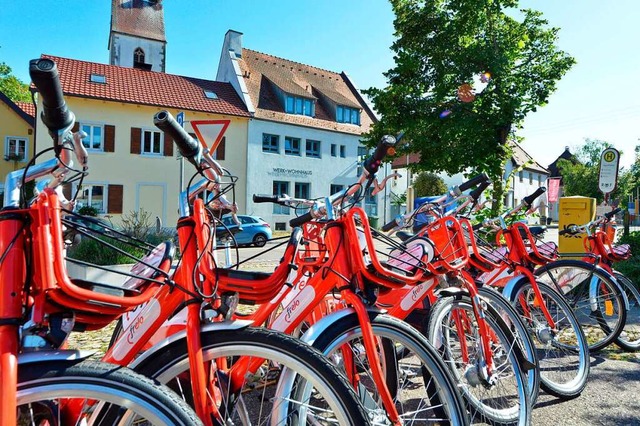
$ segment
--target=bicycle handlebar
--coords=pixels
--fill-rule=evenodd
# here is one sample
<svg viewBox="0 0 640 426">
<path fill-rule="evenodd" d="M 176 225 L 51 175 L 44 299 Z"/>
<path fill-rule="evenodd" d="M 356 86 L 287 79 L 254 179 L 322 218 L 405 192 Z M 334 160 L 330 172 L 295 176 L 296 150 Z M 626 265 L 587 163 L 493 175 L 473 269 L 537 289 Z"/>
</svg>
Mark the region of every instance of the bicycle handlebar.
<svg viewBox="0 0 640 426">
<path fill-rule="evenodd" d="M 384 225 L 380 228 L 382 232 L 387 232 L 393 229 L 398 226 L 398 223 L 396 219 L 394 218 L 393 220 Z"/>
<path fill-rule="evenodd" d="M 622 210 L 623 209 L 618 207 L 610 212 L 604 214 L 604 216 L 607 220 L 611 220 L 611 218 L 622 211 Z"/>
<path fill-rule="evenodd" d="M 310 212 L 308 212 L 298 217 L 294 218 L 289 221 L 290 226 L 293 227 L 297 227 L 303 225 L 303 224 L 312 220 L 316 217 Z"/>
<path fill-rule="evenodd" d="M 202 153 L 202 146 L 185 131 L 169 112 L 164 110 L 155 114 L 153 120 L 155 126 L 172 137 L 182 156 L 186 158 L 199 168 L 197 157 Z"/>
<path fill-rule="evenodd" d="M 524 197 L 522 201 L 528 207 L 530 207 L 536 199 L 546 192 L 546 187 L 539 187 L 534 193 L 529 195 L 529 196 Z"/>
<path fill-rule="evenodd" d="M 278 203 L 279 198 L 277 196 L 267 195 L 259 195 L 253 194 L 253 202 L 256 203 Z"/>
<path fill-rule="evenodd" d="M 472 191 L 469 195 L 473 200 L 475 202 L 477 202 L 479 198 L 484 191 L 489 185 L 490 187 L 490 181 L 488 180 L 484 180 L 486 181 L 481 182 L 476 189 Z"/>
<path fill-rule="evenodd" d="M 478 175 L 463 183 L 458 186 L 459 191 L 462 192 L 475 186 L 484 182 L 488 182 L 489 180 L 488 176 L 484 173 Z"/>
<path fill-rule="evenodd" d="M 375 174 L 378 170 L 383 159 L 389 154 L 393 155 L 395 151 L 394 147 L 403 136 L 402 132 L 396 137 L 387 134 L 381 138 L 374 152 L 364 163 L 363 167 L 371 175 Z"/>
<path fill-rule="evenodd" d="M 32 80 L 42 98 L 43 104 L 43 110 L 41 114 L 41 119 L 51 133 L 56 133 L 61 130 L 71 127 L 75 119 L 74 114 L 68 109 L 64 99 L 57 67 L 54 61 L 45 58 L 31 60 L 29 64 L 29 73 Z"/>
</svg>

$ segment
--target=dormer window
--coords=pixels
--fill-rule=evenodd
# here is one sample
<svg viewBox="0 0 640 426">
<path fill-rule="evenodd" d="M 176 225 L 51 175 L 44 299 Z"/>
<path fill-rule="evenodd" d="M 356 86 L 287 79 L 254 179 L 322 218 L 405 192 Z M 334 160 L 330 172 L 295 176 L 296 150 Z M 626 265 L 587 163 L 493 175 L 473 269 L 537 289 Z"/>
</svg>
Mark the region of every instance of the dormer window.
<svg viewBox="0 0 640 426">
<path fill-rule="evenodd" d="M 93 73 L 90 76 L 90 82 L 97 83 L 106 84 L 106 76 L 101 74 Z"/>
<path fill-rule="evenodd" d="M 336 121 L 340 123 L 347 123 L 359 125 L 360 123 L 360 110 L 358 109 L 338 105 L 336 112 Z"/>
<path fill-rule="evenodd" d="M 211 99 L 218 99 L 218 97 L 217 95 L 214 91 L 210 90 L 204 90 L 204 94 L 206 98 Z"/>
<path fill-rule="evenodd" d="M 144 64 L 145 62 L 145 55 L 144 51 L 140 48 L 139 47 L 134 50 L 134 66 L 137 64 Z"/>
<path fill-rule="evenodd" d="M 315 116 L 315 103 L 313 100 L 309 99 L 290 95 L 286 95 L 285 110 L 286 113 L 304 115 L 311 117 Z"/>
</svg>

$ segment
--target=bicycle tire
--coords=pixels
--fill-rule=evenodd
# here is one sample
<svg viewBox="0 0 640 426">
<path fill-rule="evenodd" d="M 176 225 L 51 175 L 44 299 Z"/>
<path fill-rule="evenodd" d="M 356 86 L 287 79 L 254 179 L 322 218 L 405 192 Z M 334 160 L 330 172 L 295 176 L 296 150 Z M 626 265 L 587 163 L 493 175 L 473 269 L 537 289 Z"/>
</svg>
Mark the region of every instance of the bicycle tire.
<svg viewBox="0 0 640 426">
<path fill-rule="evenodd" d="M 265 400 L 260 400 L 253 411 L 246 406 L 254 402 L 249 393 L 252 389 L 263 389 L 264 393 L 256 397 L 265 397 L 267 388 L 272 392 L 277 382 L 271 375 L 273 366 L 284 366 L 304 378 L 306 384 L 312 383 L 315 387 L 313 397 L 317 399 L 323 397 L 335 419 L 340 424 L 369 425 L 368 418 L 353 389 L 342 375 L 316 350 L 296 339 L 281 333 L 269 330 L 249 327 L 244 329 L 228 330 L 219 330 L 201 333 L 202 352 L 205 362 L 223 359 L 230 363 L 240 357 L 247 356 L 270 361 L 266 373 L 262 369 L 242 383 L 241 398 L 232 399 L 233 395 L 226 394 L 225 404 L 220 406 L 220 412 L 225 417 L 223 421 L 247 421 L 251 424 L 274 424 L 287 423 L 287 418 L 272 419 L 270 415 L 285 406 L 284 404 L 264 409 Z M 186 339 L 182 338 L 175 341 L 145 359 L 135 367 L 135 371 L 153 378 L 179 392 L 187 401 L 191 400 L 188 374 L 189 366 Z M 295 402 L 288 396 L 285 400 L 287 416 L 295 416 L 294 409 L 299 406 L 304 406 L 309 401 Z M 215 378 L 220 383 L 225 382 L 224 372 L 216 372 Z M 318 415 L 313 420 L 322 425 L 323 416 Z M 181 379 L 186 375 L 186 381 Z M 263 411 L 266 417 L 262 418 Z"/>
<path fill-rule="evenodd" d="M 95 361 L 72 362 L 53 362 L 31 363 L 20 367 L 17 392 L 18 406 L 18 418 L 28 423 L 17 424 L 45 424 L 58 425 L 58 416 L 75 414 L 72 419 L 66 418 L 64 424 L 75 424 L 74 420 L 87 416 L 100 417 L 95 424 L 131 424 L 198 425 L 202 424 L 192 409 L 173 392 L 166 387 L 126 368 Z M 70 408 L 66 410 L 60 407 L 69 407 L 67 399 L 72 399 L 75 404 L 84 401 L 81 408 L 91 411 L 81 414 Z M 104 416 L 109 416 L 107 421 Z"/>
<path fill-rule="evenodd" d="M 448 366 L 458 381 L 458 387 L 462 393 L 473 420 L 484 420 L 493 424 L 510 425 L 529 425 L 531 420 L 531 404 L 529 398 L 529 392 L 522 362 L 524 358 L 508 326 L 491 305 L 484 305 L 485 322 L 497 340 L 492 342 L 494 365 L 505 368 L 494 372 L 499 381 L 494 383 L 482 378 L 481 370 L 484 360 L 473 353 L 479 354 L 478 330 L 471 298 L 465 295 L 453 297 L 441 297 L 432 305 L 428 334 L 429 341 L 439 350 Z M 462 353 L 458 356 L 455 339 L 460 337 L 455 326 L 450 327 L 450 321 L 456 321 L 450 314 L 466 310 L 466 318 L 473 320 L 469 333 L 465 332 L 465 339 L 470 357 L 467 361 L 463 360 Z M 504 402 L 509 406 L 498 407 L 497 403 Z M 505 394 L 497 394 L 503 390 Z"/>
<path fill-rule="evenodd" d="M 518 343 L 527 363 L 525 369 L 531 406 L 535 406 L 540 388 L 540 368 L 537 354 L 534 342 L 529 333 L 527 327 L 518 313 L 506 298 L 500 292 L 490 287 L 484 286 L 478 288 L 479 293 L 483 300 L 488 301 L 491 305 L 499 314 L 514 335 Z"/>
<path fill-rule="evenodd" d="M 419 424 L 427 424 L 427 415 L 439 424 L 462 425 L 469 425 L 469 419 L 455 381 L 435 350 L 419 331 L 402 321 L 387 315 L 371 312 L 369 313 L 373 334 L 382 342 L 380 356 L 388 387 L 404 424 L 415 424 L 412 419 L 402 418 L 415 414 L 419 415 Z M 340 351 L 350 348 L 358 367 L 358 393 L 367 406 L 374 423 L 388 424 L 384 414 L 379 412 L 384 408 L 371 407 L 372 401 L 379 401 L 372 378 L 368 374 L 369 369 L 363 346 L 360 342 L 362 330 L 356 313 L 340 318 L 316 337 L 312 346 L 318 349 L 334 363 L 339 364 L 342 356 Z M 424 407 L 431 402 L 430 413 L 415 409 L 416 403 Z M 404 400 L 407 383 L 417 395 L 410 395 Z M 403 359 L 396 359 L 397 347 L 402 347 Z M 400 362 L 400 371 L 396 368 Z M 409 413 L 402 413 L 405 408 Z M 420 367 L 415 366 L 419 361 Z"/>
<path fill-rule="evenodd" d="M 536 345 L 540 367 L 541 388 L 550 394 L 564 400 L 573 399 L 581 394 L 586 385 L 590 369 L 589 349 L 585 335 L 574 313 L 562 295 L 546 284 L 537 282 L 546 307 L 555 322 L 556 328 L 565 327 L 557 331 L 552 330 L 543 314 L 539 309 L 540 303 L 534 296 L 532 285 L 528 280 L 523 279 L 514 288 L 511 301 L 514 306 L 530 329 L 530 333 Z M 562 374 L 558 361 L 565 357 L 570 368 L 564 369 L 568 374 Z"/>
<path fill-rule="evenodd" d="M 614 276 L 625 292 L 628 300 L 628 308 L 625 325 L 622 331 L 615 341 L 617 345 L 626 351 L 633 352 L 640 350 L 640 292 L 632 281 L 622 273 L 614 270 Z"/>
<path fill-rule="evenodd" d="M 537 279 L 555 288 L 564 295 L 565 299 L 574 312 L 587 338 L 590 352 L 596 352 L 606 347 L 615 341 L 622 331 L 626 321 L 626 301 L 621 288 L 612 275 L 600 268 L 596 268 L 593 264 L 579 260 L 558 260 L 547 264 L 535 271 Z"/>
</svg>

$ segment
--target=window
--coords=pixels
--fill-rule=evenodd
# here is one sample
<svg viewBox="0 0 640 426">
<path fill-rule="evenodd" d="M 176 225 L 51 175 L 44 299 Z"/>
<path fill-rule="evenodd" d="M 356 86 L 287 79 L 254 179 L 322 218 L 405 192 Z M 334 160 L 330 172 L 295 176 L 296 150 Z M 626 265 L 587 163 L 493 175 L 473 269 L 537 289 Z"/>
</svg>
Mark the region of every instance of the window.
<svg viewBox="0 0 640 426">
<path fill-rule="evenodd" d="M 289 193 L 289 182 L 279 181 L 273 181 L 273 195 L 280 196 L 284 195 Z M 273 207 L 273 214 L 289 214 L 289 208 L 285 206 L 274 204 Z"/>
<path fill-rule="evenodd" d="M 105 185 L 90 185 L 82 185 L 81 190 L 77 198 L 78 207 L 86 207 L 86 206 L 95 208 L 99 213 L 106 213 L 106 196 Z"/>
<path fill-rule="evenodd" d="M 321 144 L 320 141 L 307 139 L 306 142 L 306 156 L 309 157 L 316 158 L 320 158 L 320 148 Z"/>
<path fill-rule="evenodd" d="M 530 185 L 533 184 L 533 173 L 529 172 L 529 183 Z"/>
<path fill-rule="evenodd" d="M 289 136 L 285 137 L 285 144 L 284 146 L 285 154 L 290 155 L 300 155 L 300 140 L 299 138 L 287 137 Z"/>
<path fill-rule="evenodd" d="M 524 181 L 523 172 L 524 171 L 520 171 L 519 174 L 519 181 L 522 182 Z"/>
<path fill-rule="evenodd" d="M 337 156 L 336 152 L 336 148 L 337 148 L 336 144 L 331 144 L 331 151 L 330 149 L 331 155 L 332 157 L 336 157 Z"/>
<path fill-rule="evenodd" d="M 204 94 L 206 98 L 211 99 L 218 99 L 218 97 L 217 95 L 214 91 L 210 90 L 204 90 Z"/>
<path fill-rule="evenodd" d="M 82 141 L 85 148 L 93 150 L 103 150 L 103 127 L 100 125 L 86 124 L 82 123 L 80 127 L 87 135 Z"/>
<path fill-rule="evenodd" d="M 134 64 L 144 64 L 145 62 L 145 55 L 144 51 L 140 48 L 139 47 L 134 50 Z"/>
<path fill-rule="evenodd" d="M 106 77 L 105 75 L 92 73 L 90 76 L 90 82 L 97 83 L 106 84 Z"/>
<path fill-rule="evenodd" d="M 308 116 L 313 117 L 315 112 L 315 103 L 313 100 L 294 96 L 290 95 L 286 95 L 285 106 L 285 112 L 292 114 L 304 115 Z"/>
<path fill-rule="evenodd" d="M 310 183 L 304 183 L 296 182 L 294 186 L 294 198 L 309 199 L 310 197 Z"/>
<path fill-rule="evenodd" d="M 363 172 L 363 165 L 366 158 L 368 154 L 368 150 L 367 148 L 362 146 L 358 146 L 357 149 L 357 176 L 360 176 Z"/>
<path fill-rule="evenodd" d="M 263 136 L 262 148 L 263 152 L 279 153 L 279 136 L 265 133 Z"/>
<path fill-rule="evenodd" d="M 162 154 L 162 132 L 149 130 L 143 130 L 142 150 L 142 154 L 147 154 L 158 155 Z"/>
<path fill-rule="evenodd" d="M 330 195 L 332 195 L 341 191 L 344 189 L 344 185 L 335 184 L 331 184 L 330 189 Z"/>
<path fill-rule="evenodd" d="M 345 158 L 346 156 L 346 146 L 344 145 L 340 145 L 340 156 L 341 158 Z"/>
<path fill-rule="evenodd" d="M 28 140 L 24 138 L 8 136 L 5 140 L 5 160 L 10 161 L 25 161 L 27 156 L 27 148 Z"/>
<path fill-rule="evenodd" d="M 344 106 L 338 106 L 336 113 L 336 121 L 342 123 L 347 123 L 359 125 L 360 123 L 360 109 L 351 108 Z"/>
</svg>

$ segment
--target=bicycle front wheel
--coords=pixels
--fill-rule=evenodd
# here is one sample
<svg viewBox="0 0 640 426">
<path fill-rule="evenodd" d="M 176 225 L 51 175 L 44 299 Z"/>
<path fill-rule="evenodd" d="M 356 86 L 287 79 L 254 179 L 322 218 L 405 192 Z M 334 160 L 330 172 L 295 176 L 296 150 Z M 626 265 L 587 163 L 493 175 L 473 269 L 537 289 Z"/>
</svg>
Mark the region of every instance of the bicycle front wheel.
<svg viewBox="0 0 640 426">
<path fill-rule="evenodd" d="M 75 364 L 51 362 L 27 364 L 19 368 L 19 380 L 17 392 L 18 425 L 47 425 L 58 426 L 78 424 L 87 425 L 178 425 L 185 426 L 202 424 L 190 407 L 175 394 L 165 387 L 124 367 L 92 361 L 84 361 Z"/>
<path fill-rule="evenodd" d="M 634 283 L 627 277 L 618 271 L 614 271 L 614 276 L 626 294 L 628 301 L 628 307 L 625 325 L 621 333 L 616 340 L 615 343 L 626 351 L 636 351 L 640 350 L 640 292 Z"/>
<path fill-rule="evenodd" d="M 421 424 L 456 425 L 465 425 L 469 423 L 469 419 L 453 378 L 435 350 L 418 330 L 399 320 L 384 314 L 370 313 L 370 319 L 378 350 L 386 383 L 403 425 Z M 333 323 L 314 340 L 313 346 L 317 348 L 342 370 L 356 387 L 358 394 L 374 423 L 384 425 L 390 424 L 380 400 L 380 395 L 373 379 L 360 324 L 356 313 L 340 318 Z"/>
<path fill-rule="evenodd" d="M 306 425 L 366 425 L 370 423 L 353 389 L 342 375 L 316 350 L 296 339 L 278 332 L 250 327 L 237 330 L 223 330 L 205 331 L 201 333 L 202 352 L 210 385 L 209 403 L 217 408 L 220 425 Z M 173 342 L 145 359 L 135 367 L 136 371 L 158 380 L 174 390 L 188 402 L 192 402 L 189 368 L 189 359 L 185 338 Z M 256 370 L 241 370 L 242 383 L 233 380 L 238 376 L 230 374 L 240 361 L 258 360 L 259 366 Z M 291 373 L 295 376 L 289 383 L 295 383 L 284 392 L 281 377 L 291 377 Z"/>
<path fill-rule="evenodd" d="M 586 385 L 590 368 L 589 349 L 586 338 L 576 317 L 563 296 L 547 285 L 540 282 L 535 283 L 541 294 L 541 300 L 537 297 L 531 283 L 523 278 L 515 289 L 511 301 L 529 328 L 537 349 L 541 380 L 541 388 L 547 392 L 562 399 L 570 399 L 579 396 Z M 544 306 L 555 324 L 550 325 L 544 313 Z"/>
<path fill-rule="evenodd" d="M 538 280 L 547 284 L 561 292 L 574 312 L 583 330 L 588 342 L 590 351 L 594 352 L 603 349 L 614 341 L 622 331 L 625 324 L 627 314 L 623 292 L 613 277 L 605 271 L 587 262 L 576 260 L 559 260 L 547 264 L 535 271 Z"/>
<path fill-rule="evenodd" d="M 473 305 L 468 295 L 458 297 L 442 297 L 432 306 L 428 332 L 428 338 L 440 352 L 459 383 L 459 387 L 466 401 L 473 419 L 483 419 L 495 424 L 526 425 L 530 424 L 531 408 L 528 388 L 522 363 L 524 358 L 514 337 L 506 324 L 491 305 L 483 306 L 485 321 L 489 331 L 487 336 L 481 336 Z M 487 373 L 486 368 L 488 359 L 482 348 L 482 338 L 490 340 L 493 371 Z"/>
</svg>

